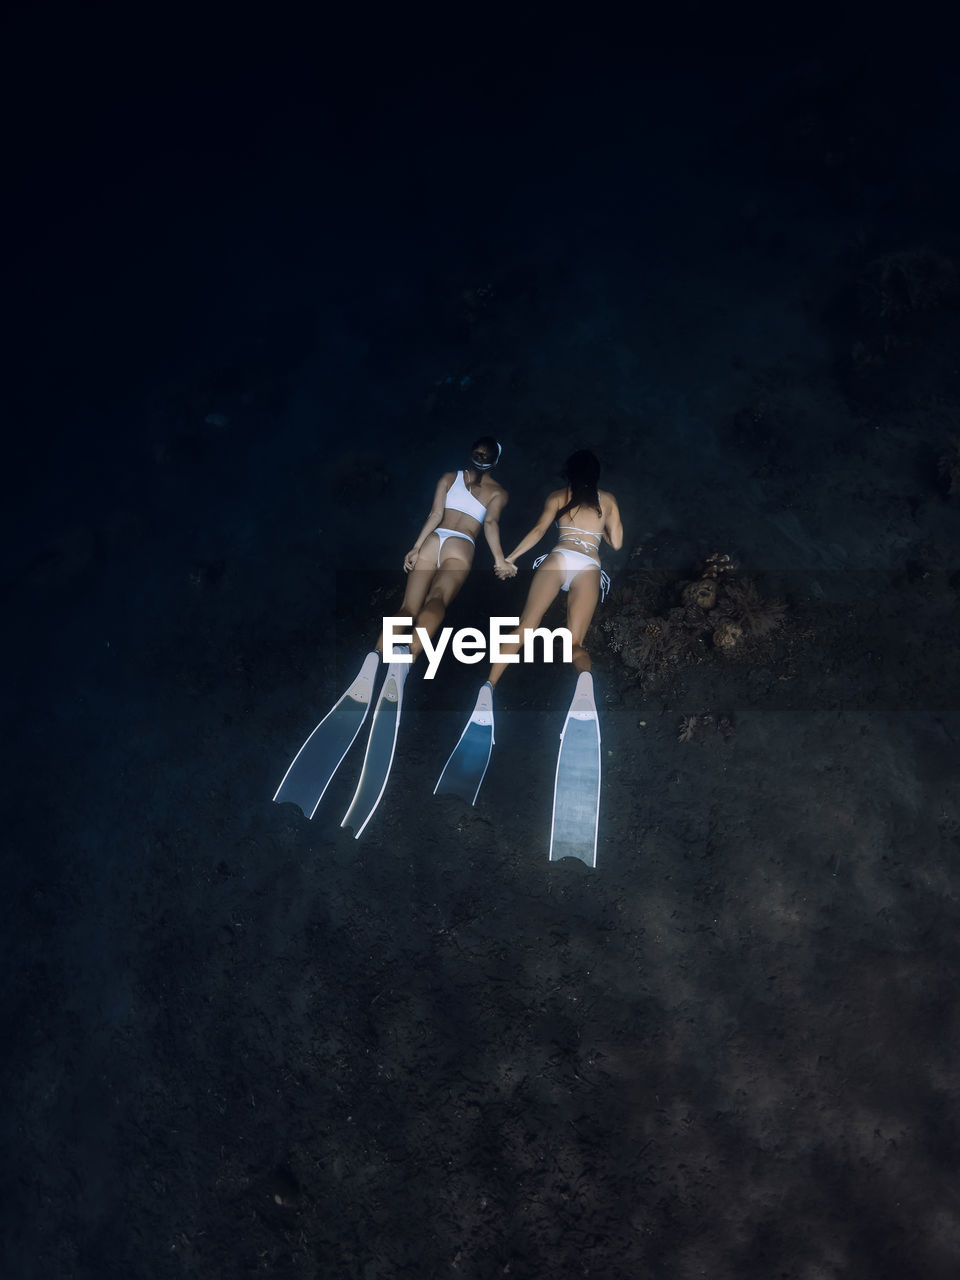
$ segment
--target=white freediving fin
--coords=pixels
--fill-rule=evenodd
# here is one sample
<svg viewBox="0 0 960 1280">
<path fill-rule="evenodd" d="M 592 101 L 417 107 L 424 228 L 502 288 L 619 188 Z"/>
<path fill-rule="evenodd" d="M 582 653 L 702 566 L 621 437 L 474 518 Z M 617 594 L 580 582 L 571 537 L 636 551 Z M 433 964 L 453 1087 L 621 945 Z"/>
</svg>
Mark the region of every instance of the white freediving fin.
<svg viewBox="0 0 960 1280">
<path fill-rule="evenodd" d="M 359 732 L 369 711 L 380 660 L 380 654 L 374 651 L 367 655 L 358 674 L 345 692 L 303 744 L 288 768 L 274 797 L 274 802 L 291 802 L 298 805 L 307 818 L 313 817 L 328 786 Z"/>
<path fill-rule="evenodd" d="M 390 662 L 375 710 L 359 782 L 351 804 L 341 823 L 341 827 L 354 829 L 354 838 L 358 839 L 375 812 L 385 791 L 394 759 L 402 705 L 404 683 L 410 668 L 410 663 Z M 409 652 L 405 646 L 397 646 L 396 652 Z"/>
<path fill-rule="evenodd" d="M 549 860 L 574 857 L 591 867 L 596 867 L 601 771 L 600 734 L 591 673 L 585 671 L 579 675 L 576 688 L 562 732 L 556 773 Z"/>
<path fill-rule="evenodd" d="M 493 688 L 488 681 L 481 688 L 474 708 L 457 744 L 446 763 L 434 790 L 434 794 L 454 794 L 474 805 L 488 766 L 494 742 Z"/>
</svg>

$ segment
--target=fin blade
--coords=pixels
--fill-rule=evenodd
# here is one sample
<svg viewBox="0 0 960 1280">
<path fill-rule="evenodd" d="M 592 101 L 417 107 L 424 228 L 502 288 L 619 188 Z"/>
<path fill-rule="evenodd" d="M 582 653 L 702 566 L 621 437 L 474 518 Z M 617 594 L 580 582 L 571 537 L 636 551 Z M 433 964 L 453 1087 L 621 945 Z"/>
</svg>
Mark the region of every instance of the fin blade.
<svg viewBox="0 0 960 1280">
<path fill-rule="evenodd" d="M 391 663 L 375 710 L 359 782 L 351 804 L 340 825 L 353 829 L 355 840 L 359 838 L 378 806 L 387 786 L 395 753 L 402 704 L 403 680 Z"/>
<path fill-rule="evenodd" d="M 307 818 L 313 818 L 326 790 L 365 722 L 372 699 L 373 686 L 380 660 L 378 653 L 371 652 L 366 658 L 358 674 L 349 687 L 305 741 L 289 766 L 273 798 L 276 803 L 290 802 L 298 806 Z"/>
<path fill-rule="evenodd" d="M 578 858 L 590 867 L 596 867 L 601 773 L 601 758 L 599 723 L 591 687 L 584 684 L 582 676 L 562 731 L 556 773 L 550 850 L 549 857 L 552 862 L 565 857 Z"/>
<path fill-rule="evenodd" d="M 492 700 L 492 687 L 486 683 L 481 689 L 474 709 L 453 751 L 447 761 L 434 789 L 434 794 L 449 794 L 458 796 L 472 805 L 476 802 L 490 759 L 494 742 L 494 726 Z"/>
</svg>

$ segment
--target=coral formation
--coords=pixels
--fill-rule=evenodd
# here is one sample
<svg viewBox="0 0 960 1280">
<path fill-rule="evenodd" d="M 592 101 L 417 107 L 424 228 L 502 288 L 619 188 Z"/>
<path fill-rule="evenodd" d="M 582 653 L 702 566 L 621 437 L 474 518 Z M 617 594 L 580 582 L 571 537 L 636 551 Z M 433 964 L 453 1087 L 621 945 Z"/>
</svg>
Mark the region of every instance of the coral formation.
<svg viewBox="0 0 960 1280">
<path fill-rule="evenodd" d="M 724 619 L 712 634 L 712 640 L 715 647 L 726 651 L 734 648 L 743 637 L 743 629 L 740 624 L 730 619 Z"/>
<path fill-rule="evenodd" d="M 610 598 L 611 608 L 600 624 L 600 637 L 641 680 L 650 681 L 670 670 L 709 662 L 711 653 L 748 656 L 760 640 L 782 627 L 788 608 L 782 601 L 764 598 L 752 579 L 737 577 L 737 563 L 728 553 L 712 552 L 697 568 L 693 577 L 678 582 L 671 574 L 637 563 L 638 556 L 631 555 L 625 579 Z"/>
<path fill-rule="evenodd" d="M 782 625 L 787 606 L 781 601 L 763 599 L 753 580 L 745 578 L 728 582 L 725 587 L 724 608 L 745 633 L 754 636 L 762 636 Z"/>
<path fill-rule="evenodd" d="M 702 577 L 715 579 L 734 573 L 738 566 L 729 554 L 714 552 L 706 558 L 702 570 Z"/>
<path fill-rule="evenodd" d="M 717 588 L 715 579 L 710 576 L 687 584 L 683 589 L 681 595 L 684 605 L 696 605 L 705 611 L 712 609 L 716 605 L 717 595 Z"/>
</svg>

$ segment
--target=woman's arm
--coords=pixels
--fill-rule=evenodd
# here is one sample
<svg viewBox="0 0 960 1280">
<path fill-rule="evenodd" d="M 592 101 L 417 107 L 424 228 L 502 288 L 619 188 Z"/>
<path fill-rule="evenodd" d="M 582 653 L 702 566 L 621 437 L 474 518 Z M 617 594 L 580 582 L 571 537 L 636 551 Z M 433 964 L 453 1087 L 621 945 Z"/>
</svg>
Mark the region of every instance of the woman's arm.
<svg viewBox="0 0 960 1280">
<path fill-rule="evenodd" d="M 486 540 L 494 558 L 494 569 L 502 569 L 506 563 L 502 550 L 499 526 L 499 516 L 508 501 L 508 493 L 502 489 L 496 493 L 487 506 L 483 527 Z"/>
<path fill-rule="evenodd" d="M 610 494 L 609 499 L 609 508 L 607 512 L 602 537 L 614 551 L 621 549 L 623 542 L 623 528 L 618 505 L 615 498 Z"/>
<path fill-rule="evenodd" d="M 439 481 L 436 488 L 432 507 L 428 516 L 413 547 L 408 551 L 404 559 L 404 571 L 410 571 L 414 568 L 422 545 L 426 539 L 438 526 L 443 514 L 446 496 L 452 482 L 451 473 L 447 473 Z"/>
<path fill-rule="evenodd" d="M 543 511 L 537 522 L 516 547 L 506 558 L 507 563 L 514 564 L 517 558 L 536 545 L 542 538 L 556 517 L 560 504 L 559 500 L 563 495 L 563 491 L 557 491 L 550 494 L 546 501 Z"/>
</svg>

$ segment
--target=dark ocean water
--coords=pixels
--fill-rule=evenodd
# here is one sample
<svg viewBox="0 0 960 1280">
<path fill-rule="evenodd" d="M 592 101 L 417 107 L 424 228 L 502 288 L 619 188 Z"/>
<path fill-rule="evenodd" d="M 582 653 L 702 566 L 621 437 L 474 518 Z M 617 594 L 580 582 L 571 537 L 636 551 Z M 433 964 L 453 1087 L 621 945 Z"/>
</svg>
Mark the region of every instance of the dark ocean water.
<svg viewBox="0 0 960 1280">
<path fill-rule="evenodd" d="M 959 1256 L 952 983 L 956 977 L 958 691 L 953 670 L 958 512 L 936 467 L 955 442 L 960 389 L 955 85 L 945 59 L 871 52 L 852 42 L 750 48 L 734 35 L 647 43 L 621 33 L 421 26 L 361 32 L 334 18 L 318 36 L 228 28 L 66 17 L 48 27 L 24 9 L 8 28 L 9 191 L 3 574 L 7 652 L 4 1275 L 12 1276 L 321 1275 L 945 1275 Z M 433 781 L 473 695 L 474 673 L 450 670 L 410 698 L 409 736 L 365 850 L 337 828 L 346 780 L 313 825 L 268 803 L 288 760 L 369 648 L 440 476 L 488 431 L 503 441 L 504 546 L 520 540 L 572 448 L 593 447 L 622 506 L 627 541 L 608 566 L 622 581 L 638 563 L 686 579 L 707 552 L 726 548 L 816 627 L 821 653 L 788 706 L 772 660 L 721 696 L 745 698 L 742 763 L 677 764 L 675 717 L 716 705 L 721 678 L 645 692 L 603 651 L 608 824 L 595 881 L 546 865 L 541 842 L 564 685 L 542 670 L 504 688 L 504 761 L 476 812 L 428 807 Z M 454 625 L 518 608 L 527 582 L 501 587 L 481 547 Z M 848 848 L 855 867 L 843 906 L 830 899 Z M 893 1055 L 880 1078 L 867 1064 L 870 1037 Z M 863 1045 L 846 1025 L 867 1007 Z M 906 1020 L 919 1052 L 896 1039 Z"/>
</svg>

